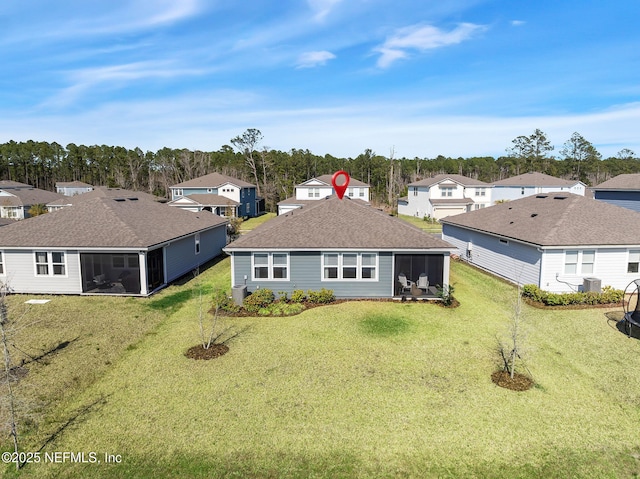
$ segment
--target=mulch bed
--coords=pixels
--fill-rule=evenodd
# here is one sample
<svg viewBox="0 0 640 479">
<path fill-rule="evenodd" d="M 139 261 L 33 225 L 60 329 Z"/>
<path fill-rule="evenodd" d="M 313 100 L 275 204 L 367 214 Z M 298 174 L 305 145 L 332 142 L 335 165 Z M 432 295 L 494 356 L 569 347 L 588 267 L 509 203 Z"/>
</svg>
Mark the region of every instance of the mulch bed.
<svg viewBox="0 0 640 479">
<path fill-rule="evenodd" d="M 544 303 L 531 300 L 531 299 L 524 297 L 525 303 L 529 305 L 538 309 L 553 310 L 570 310 L 593 309 L 602 309 L 621 308 L 621 303 L 596 304 L 591 305 L 589 304 L 557 305 L 552 306 L 544 304 Z"/>
<path fill-rule="evenodd" d="M 532 379 L 520 373 L 514 373 L 513 379 L 508 372 L 503 370 L 499 371 L 495 371 L 491 376 L 492 381 L 497 385 L 501 387 L 515 391 L 525 391 L 531 388 L 534 383 Z"/>
<path fill-rule="evenodd" d="M 200 344 L 190 348 L 185 352 L 185 356 L 191 359 L 202 360 L 207 360 L 219 357 L 225 354 L 229 351 L 229 347 L 223 344 L 212 344 L 208 349 L 204 349 L 202 345 Z"/>
</svg>

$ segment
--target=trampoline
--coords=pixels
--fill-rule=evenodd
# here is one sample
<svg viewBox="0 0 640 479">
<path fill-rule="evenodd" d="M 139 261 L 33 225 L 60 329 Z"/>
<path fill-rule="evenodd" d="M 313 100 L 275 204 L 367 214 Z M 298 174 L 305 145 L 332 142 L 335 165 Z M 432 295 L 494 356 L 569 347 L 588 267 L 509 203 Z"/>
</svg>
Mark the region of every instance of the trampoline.
<svg viewBox="0 0 640 479">
<path fill-rule="evenodd" d="M 629 284 L 625 290 L 623 301 L 624 317 L 623 321 L 625 322 L 624 326 L 629 337 L 631 337 L 632 327 L 634 326 L 640 328 L 640 303 L 639 299 L 640 291 L 640 279 L 636 279 Z"/>
</svg>

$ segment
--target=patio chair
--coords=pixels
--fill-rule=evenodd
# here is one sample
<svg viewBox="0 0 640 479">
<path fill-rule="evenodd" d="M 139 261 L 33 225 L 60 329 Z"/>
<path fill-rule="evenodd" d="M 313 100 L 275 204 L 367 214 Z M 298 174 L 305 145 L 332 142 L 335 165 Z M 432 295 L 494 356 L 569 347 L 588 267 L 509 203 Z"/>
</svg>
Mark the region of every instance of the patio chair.
<svg viewBox="0 0 640 479">
<path fill-rule="evenodd" d="M 424 290 L 424 294 L 427 294 L 429 285 L 428 276 L 424 273 L 420 274 L 420 275 L 416 284 L 417 286 L 420 290 Z"/>
<path fill-rule="evenodd" d="M 406 275 L 404 273 L 400 273 L 398 277 L 398 281 L 400 282 L 402 288 L 402 292 L 409 291 L 410 293 L 413 282 L 407 279 Z"/>
</svg>

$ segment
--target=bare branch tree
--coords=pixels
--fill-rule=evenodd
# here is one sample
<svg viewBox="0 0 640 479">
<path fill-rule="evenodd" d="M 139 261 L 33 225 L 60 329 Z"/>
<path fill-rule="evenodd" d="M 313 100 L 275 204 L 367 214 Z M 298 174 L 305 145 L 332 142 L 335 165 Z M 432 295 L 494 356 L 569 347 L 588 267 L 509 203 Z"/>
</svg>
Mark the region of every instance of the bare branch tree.
<svg viewBox="0 0 640 479">
<path fill-rule="evenodd" d="M 257 189 L 257 193 L 260 197 L 261 193 L 260 185 L 258 178 L 256 158 L 254 156 L 258 145 L 263 137 L 262 133 L 257 129 L 252 128 L 245 131 L 242 136 L 238 136 L 230 140 L 233 145 L 244 155 L 246 164 L 248 165 L 253 175 Z"/>
</svg>

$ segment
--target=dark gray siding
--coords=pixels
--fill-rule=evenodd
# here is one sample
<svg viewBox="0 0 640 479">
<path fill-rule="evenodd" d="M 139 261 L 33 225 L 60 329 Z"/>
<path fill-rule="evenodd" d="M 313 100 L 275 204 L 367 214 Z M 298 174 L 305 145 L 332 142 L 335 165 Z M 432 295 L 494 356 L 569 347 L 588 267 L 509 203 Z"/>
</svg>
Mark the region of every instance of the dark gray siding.
<svg viewBox="0 0 640 479">
<path fill-rule="evenodd" d="M 290 281 L 252 281 L 251 260 L 251 253 L 245 252 L 234 252 L 234 278 L 237 285 L 245 284 L 244 275 L 249 292 L 255 291 L 258 287 L 272 289 L 276 295 L 280 291 L 286 291 L 290 293 L 295 289 L 308 290 L 317 290 L 324 288 L 333 290 L 336 297 L 341 298 L 370 298 L 391 297 L 392 293 L 393 264 L 391 252 L 381 252 L 378 256 L 378 281 L 322 281 L 321 256 L 320 250 L 310 252 L 291 252 L 289 257 L 290 275 Z"/>
</svg>

